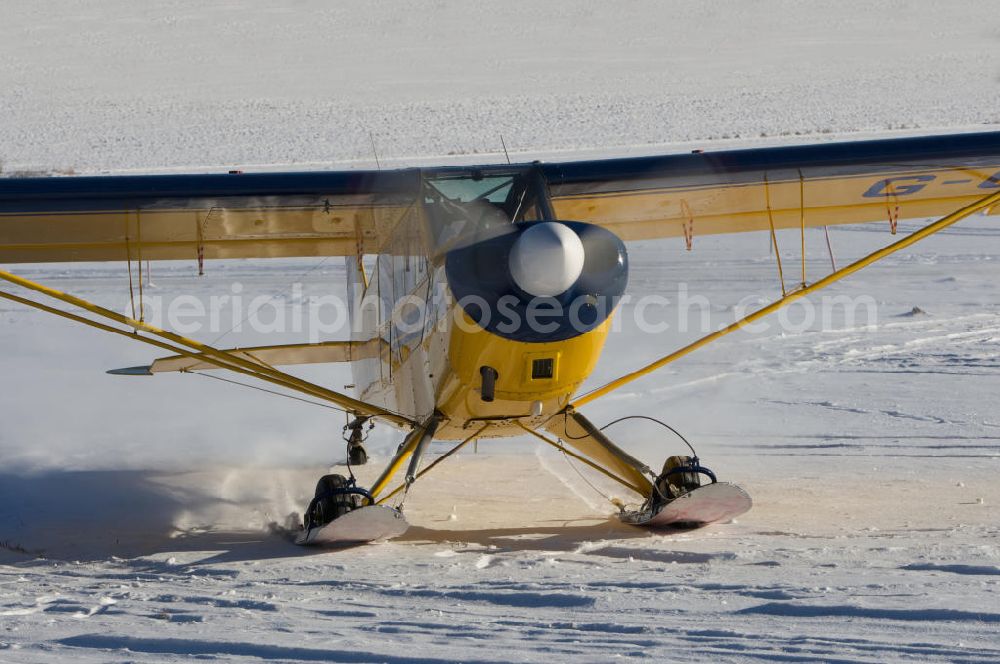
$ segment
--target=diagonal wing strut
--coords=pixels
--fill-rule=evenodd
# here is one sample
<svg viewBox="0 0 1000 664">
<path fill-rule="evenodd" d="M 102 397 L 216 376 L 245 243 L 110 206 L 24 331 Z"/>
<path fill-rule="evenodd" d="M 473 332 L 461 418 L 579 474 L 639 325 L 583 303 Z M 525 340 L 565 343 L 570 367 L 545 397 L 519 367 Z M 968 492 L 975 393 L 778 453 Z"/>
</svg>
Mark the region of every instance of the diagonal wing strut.
<svg viewBox="0 0 1000 664">
<path fill-rule="evenodd" d="M 651 373 L 689 354 L 778 310 L 794 301 L 824 288 L 874 263 L 946 228 L 978 212 L 1000 204 L 1000 192 L 996 192 L 950 214 L 916 231 L 904 238 L 872 253 L 847 266 L 835 271 L 813 284 L 789 293 L 776 301 L 715 332 L 709 334 L 661 358 L 577 398 L 567 408 L 574 409 L 591 402 L 625 385 Z"/>
<path fill-rule="evenodd" d="M 357 415 L 382 418 L 400 426 L 416 426 L 416 422 L 401 414 L 361 401 L 279 370 L 263 362 L 255 361 L 235 352 L 217 349 L 213 347 L 120 314 L 80 298 L 45 286 L 6 271 L 0 270 L 0 279 L 84 310 L 95 315 L 131 329 L 122 329 L 0 290 L 0 297 L 106 331 L 161 348 L 191 359 L 198 363 L 205 363 L 249 376 L 327 401 Z M 141 331 L 151 336 L 142 336 Z"/>
</svg>

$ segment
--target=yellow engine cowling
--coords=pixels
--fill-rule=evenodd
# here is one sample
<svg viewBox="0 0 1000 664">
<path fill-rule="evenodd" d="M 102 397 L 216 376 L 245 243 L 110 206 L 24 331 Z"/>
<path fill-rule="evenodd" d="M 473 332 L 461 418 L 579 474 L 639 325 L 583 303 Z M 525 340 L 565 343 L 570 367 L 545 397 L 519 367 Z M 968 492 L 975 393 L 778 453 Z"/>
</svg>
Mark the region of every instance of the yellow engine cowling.
<svg viewBox="0 0 1000 664">
<path fill-rule="evenodd" d="M 505 425 L 503 420 L 518 418 L 526 425 L 538 425 L 567 404 L 573 394 L 593 370 L 600 356 L 610 328 L 611 317 L 593 329 L 578 336 L 555 342 L 521 342 L 501 337 L 480 327 L 464 312 L 458 312 L 461 317 L 452 324 L 448 352 L 450 371 L 439 392 L 438 408 L 452 423 L 439 430 L 437 438 L 457 438 L 466 429 L 458 428 L 459 423 L 474 424 L 487 420 L 495 422 L 490 435 L 510 435 L 524 433 L 516 424 Z M 482 367 L 490 367 L 497 372 L 496 387 L 493 401 L 485 401 L 482 397 Z"/>
</svg>

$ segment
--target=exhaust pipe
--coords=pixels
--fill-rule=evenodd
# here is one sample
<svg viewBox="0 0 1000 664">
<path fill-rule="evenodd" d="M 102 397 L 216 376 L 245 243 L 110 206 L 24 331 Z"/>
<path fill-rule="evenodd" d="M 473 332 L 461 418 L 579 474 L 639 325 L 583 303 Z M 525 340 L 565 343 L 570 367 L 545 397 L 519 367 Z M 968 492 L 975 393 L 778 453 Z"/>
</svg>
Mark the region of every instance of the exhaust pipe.
<svg viewBox="0 0 1000 664">
<path fill-rule="evenodd" d="M 496 379 L 498 379 L 498 372 L 493 368 L 489 366 L 481 366 L 480 371 L 482 380 L 481 393 L 481 397 L 484 402 L 490 402 L 494 401 Z"/>
</svg>

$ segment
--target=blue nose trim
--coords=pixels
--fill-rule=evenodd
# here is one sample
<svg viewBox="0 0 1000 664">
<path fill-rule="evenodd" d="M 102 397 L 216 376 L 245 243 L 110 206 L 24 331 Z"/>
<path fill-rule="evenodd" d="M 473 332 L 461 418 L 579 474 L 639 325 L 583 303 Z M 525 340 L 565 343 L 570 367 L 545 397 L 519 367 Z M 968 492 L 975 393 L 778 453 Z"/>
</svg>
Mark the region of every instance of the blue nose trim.
<svg viewBox="0 0 1000 664">
<path fill-rule="evenodd" d="M 451 291 L 468 316 L 486 330 L 504 338 L 525 342 L 549 342 L 566 340 L 593 330 L 609 317 L 626 289 L 628 278 L 628 259 L 625 245 L 615 234 L 601 227 L 583 222 L 559 221 L 577 233 L 584 245 L 585 259 L 581 277 L 565 292 L 550 298 L 535 297 L 523 291 L 514 283 L 509 270 L 510 251 L 519 234 L 533 222 L 519 223 L 513 232 L 486 239 L 451 251 L 446 256 L 446 274 Z"/>
</svg>

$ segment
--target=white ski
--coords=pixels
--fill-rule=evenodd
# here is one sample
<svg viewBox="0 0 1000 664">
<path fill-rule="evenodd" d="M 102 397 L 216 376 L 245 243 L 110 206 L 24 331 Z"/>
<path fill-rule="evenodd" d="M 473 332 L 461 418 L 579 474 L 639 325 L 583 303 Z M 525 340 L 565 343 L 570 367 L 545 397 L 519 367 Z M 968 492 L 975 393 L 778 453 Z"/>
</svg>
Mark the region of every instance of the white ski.
<svg viewBox="0 0 1000 664">
<path fill-rule="evenodd" d="M 728 521 L 748 511 L 752 505 L 751 497 L 741 488 L 733 484 L 719 482 L 703 486 L 686 493 L 655 510 L 648 509 L 622 513 L 619 518 L 626 524 L 650 527 L 682 526 L 695 527 L 721 521 Z"/>
<path fill-rule="evenodd" d="M 409 526 L 402 513 L 395 509 L 378 505 L 371 505 L 354 510 L 335 519 L 326 525 L 303 530 L 296 538 L 295 543 L 301 545 L 343 545 L 363 543 L 394 538 L 404 533 Z"/>
</svg>

